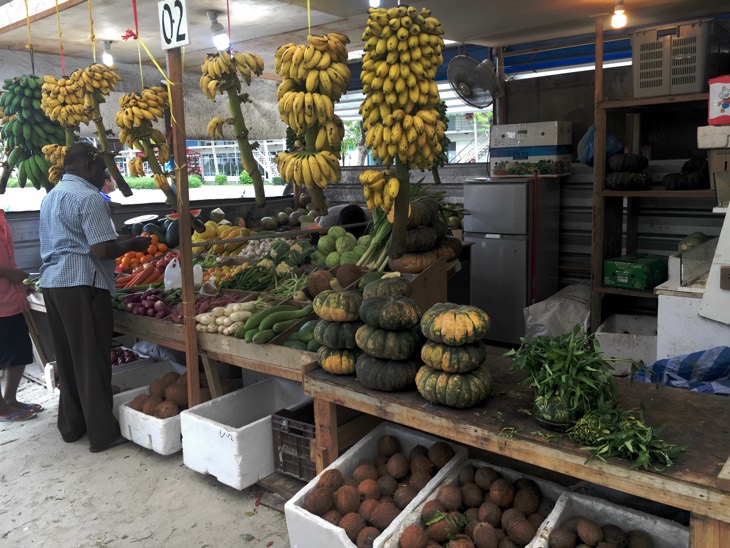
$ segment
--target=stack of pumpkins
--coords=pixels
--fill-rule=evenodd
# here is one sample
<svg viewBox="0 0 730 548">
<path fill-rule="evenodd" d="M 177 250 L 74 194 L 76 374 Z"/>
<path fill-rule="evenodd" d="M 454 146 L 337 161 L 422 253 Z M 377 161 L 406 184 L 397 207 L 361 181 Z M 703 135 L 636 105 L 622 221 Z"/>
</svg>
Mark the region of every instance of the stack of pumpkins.
<svg viewBox="0 0 730 548">
<path fill-rule="evenodd" d="M 409 208 L 409 215 L 404 244 L 405 253 L 397 259 L 390 259 L 389 266 L 391 270 L 406 273 L 418 274 L 434 264 L 442 255 L 448 261 L 452 261 L 458 257 L 462 249 L 462 242 L 457 238 L 447 236 L 448 228 L 441 218 L 439 205 L 435 200 L 429 197 L 422 197 L 411 202 Z"/>
<path fill-rule="evenodd" d="M 358 292 L 348 291 L 326 290 L 316 295 L 313 301 L 313 308 L 320 320 L 314 328 L 314 339 L 321 345 L 317 353 L 318 362 L 322 369 L 331 374 L 346 375 L 355 373 L 355 366 L 359 351 L 355 342 L 355 334 L 362 325 L 359 319 L 359 309 L 363 299 Z"/>
<path fill-rule="evenodd" d="M 418 326 L 422 313 L 420 306 L 410 298 L 411 290 L 410 282 L 400 277 L 376 279 L 363 289 L 363 300 L 359 310 L 360 317 L 364 324 L 358 329 L 355 337 L 357 345 L 364 353 L 357 358 L 356 370 L 357 378 L 360 383 L 369 388 L 386 391 L 397 391 L 411 386 L 420 365 L 414 357 L 420 345 L 420 338 L 414 328 Z"/>
<path fill-rule="evenodd" d="M 605 188 L 611 190 L 641 190 L 649 188 L 652 182 L 651 173 L 647 170 L 648 164 L 648 160 L 645 156 L 636 154 L 616 154 L 608 158 L 606 167 L 608 172 L 605 181 Z"/>
<path fill-rule="evenodd" d="M 426 311 L 421 318 L 420 326 L 423 334 L 428 340 L 421 349 L 421 358 L 425 364 L 419 370 L 416 377 L 417 389 L 424 398 L 431 402 L 458 408 L 466 408 L 476 405 L 488 397 L 492 388 L 492 380 L 485 364 L 486 354 L 486 347 L 482 341 L 490 325 L 489 317 L 484 311 L 472 306 L 458 305 L 451 303 L 437 303 Z"/>
</svg>

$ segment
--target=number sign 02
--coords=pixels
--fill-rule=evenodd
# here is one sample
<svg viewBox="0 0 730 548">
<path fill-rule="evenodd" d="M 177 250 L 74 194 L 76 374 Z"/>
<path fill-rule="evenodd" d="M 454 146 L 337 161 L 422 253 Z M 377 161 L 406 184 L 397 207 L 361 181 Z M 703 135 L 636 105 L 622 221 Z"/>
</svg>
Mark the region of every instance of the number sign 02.
<svg viewBox="0 0 730 548">
<path fill-rule="evenodd" d="M 158 8 L 160 23 L 161 44 L 164 50 L 175 48 L 190 44 L 186 3 L 185 0 L 163 0 L 158 3 Z"/>
</svg>

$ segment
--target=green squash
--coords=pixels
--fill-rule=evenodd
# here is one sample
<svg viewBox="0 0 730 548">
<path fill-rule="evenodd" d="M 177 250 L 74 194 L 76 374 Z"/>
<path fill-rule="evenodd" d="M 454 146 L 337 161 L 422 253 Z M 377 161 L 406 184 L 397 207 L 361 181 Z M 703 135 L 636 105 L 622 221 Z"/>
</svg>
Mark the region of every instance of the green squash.
<svg viewBox="0 0 730 548">
<path fill-rule="evenodd" d="M 410 297 L 412 290 L 410 282 L 404 278 L 400 277 L 391 277 L 389 278 L 381 278 L 371 282 L 363 290 L 363 298 L 401 296 Z"/>
<path fill-rule="evenodd" d="M 325 290 L 317 295 L 313 301 L 314 312 L 323 320 L 342 322 L 349 322 L 359 320 L 359 307 L 362 301 L 362 297 L 356 292 L 345 291 Z"/>
<path fill-rule="evenodd" d="M 377 390 L 386 391 L 395 391 L 404 390 L 414 384 L 415 378 L 420 366 L 419 362 L 412 360 L 400 361 L 382 360 L 363 353 L 357 358 L 356 369 L 357 380 L 366 387 Z"/>
<path fill-rule="evenodd" d="M 436 343 L 432 341 L 427 341 L 421 349 L 421 358 L 425 364 L 442 371 L 449 373 L 465 373 L 478 368 L 486 360 L 486 347 L 481 341 L 474 344 L 467 344 L 459 346 L 452 346 Z"/>
<path fill-rule="evenodd" d="M 417 389 L 424 399 L 433 403 L 437 403 L 447 406 L 462 409 L 471 407 L 480 403 L 488 397 L 492 389 L 492 379 L 485 365 L 468 373 L 447 373 L 424 364 L 419 370 L 415 380 Z"/>
<path fill-rule="evenodd" d="M 381 278 L 384 273 L 379 271 L 374 271 L 372 272 L 368 272 L 361 277 L 358 283 L 358 289 L 363 290 L 366 286 L 372 282 Z"/>
<path fill-rule="evenodd" d="M 420 306 L 414 301 L 407 297 L 372 297 L 363 300 L 359 310 L 361 320 L 367 324 L 374 327 L 393 331 L 406 330 L 410 329 L 418 325 L 422 312 Z"/>
<path fill-rule="evenodd" d="M 342 349 L 332 349 L 322 345 L 317 351 L 317 359 L 320 366 L 326 372 L 337 375 L 349 375 L 355 373 L 355 367 L 357 358 L 360 352 L 356 350 Z"/>
<path fill-rule="evenodd" d="M 320 320 L 317 324 L 314 330 L 314 339 L 321 345 L 334 349 L 356 349 L 355 334 L 358 328 L 363 325 L 361 322 L 332 322 L 324 320 Z"/>
<path fill-rule="evenodd" d="M 370 355 L 384 359 L 397 360 L 404 360 L 410 358 L 413 354 L 420 341 L 417 334 L 410 331 L 390 331 L 373 327 L 366 324 L 360 327 L 356 333 L 356 342 L 359 348 Z"/>
<path fill-rule="evenodd" d="M 610 171 L 617 172 L 628 172 L 637 173 L 643 171 L 648 167 L 649 161 L 645 156 L 636 154 L 627 154 L 619 153 L 608 158 L 607 162 L 607 166 Z"/>
<path fill-rule="evenodd" d="M 646 171 L 638 173 L 630 172 L 619 172 L 609 173 L 606 177 L 605 184 L 605 188 L 611 190 L 643 190 L 648 188 L 652 182 L 650 173 Z"/>
<path fill-rule="evenodd" d="M 458 305 L 451 303 L 437 303 L 427 310 L 423 315 L 420 323 L 421 331 L 426 338 L 432 341 L 452 346 L 475 343 L 484 338 L 490 326 L 490 319 L 485 312 L 476 307 L 465 305 Z"/>
<path fill-rule="evenodd" d="M 427 251 L 435 247 L 439 240 L 436 232 L 433 228 L 426 226 L 419 226 L 407 230 L 405 235 L 404 250 L 411 253 L 418 252 Z"/>
<path fill-rule="evenodd" d="M 431 226 L 435 233 L 437 238 L 437 242 L 439 242 L 447 236 L 449 228 L 446 223 L 444 223 L 439 217 Z"/>
<path fill-rule="evenodd" d="M 423 197 L 410 202 L 407 228 L 413 228 L 421 226 L 428 226 L 437 220 L 440 213 L 440 209 L 438 204 L 433 198 L 427 197 Z"/>
</svg>

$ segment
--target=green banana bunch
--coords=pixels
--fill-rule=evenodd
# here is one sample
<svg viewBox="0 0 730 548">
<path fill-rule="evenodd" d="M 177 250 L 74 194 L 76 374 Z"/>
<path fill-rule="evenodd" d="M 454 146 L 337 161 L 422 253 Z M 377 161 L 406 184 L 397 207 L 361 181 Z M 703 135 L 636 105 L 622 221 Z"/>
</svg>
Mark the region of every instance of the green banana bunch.
<svg viewBox="0 0 730 548">
<path fill-rule="evenodd" d="M 367 27 L 362 36 L 365 43 L 361 78 L 365 97 L 360 109 L 366 132 L 366 143 L 372 149 L 373 157 L 390 166 L 396 157 L 410 167 L 431 170 L 445 149 L 443 142 L 446 125 L 437 109 L 441 99 L 435 79 L 437 67 L 443 64 L 441 26 L 428 9 L 402 5 L 394 8 L 370 8 Z"/>
</svg>

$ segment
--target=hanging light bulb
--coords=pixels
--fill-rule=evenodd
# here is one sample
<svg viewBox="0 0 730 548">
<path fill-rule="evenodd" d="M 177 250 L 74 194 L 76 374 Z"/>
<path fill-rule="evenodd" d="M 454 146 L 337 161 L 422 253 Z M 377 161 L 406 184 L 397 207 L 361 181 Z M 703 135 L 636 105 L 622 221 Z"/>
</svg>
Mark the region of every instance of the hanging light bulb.
<svg viewBox="0 0 730 548">
<path fill-rule="evenodd" d="M 370 7 L 374 8 L 378 8 L 380 5 L 380 0 L 369 0 L 369 3 Z"/>
<path fill-rule="evenodd" d="M 104 47 L 102 57 L 102 61 L 104 65 L 111 66 L 113 65 L 113 57 L 110 51 L 112 41 L 106 40 L 102 42 Z"/>
<path fill-rule="evenodd" d="M 615 7 L 613 15 L 611 19 L 611 26 L 615 29 L 623 28 L 627 23 L 627 19 L 624 8 L 623 4 L 623 0 L 616 0 Z"/>
<path fill-rule="evenodd" d="M 230 45 L 230 39 L 223 25 L 218 22 L 218 11 L 206 11 L 206 13 L 211 23 L 210 31 L 213 37 L 213 42 L 215 46 L 220 52 L 228 49 Z"/>
</svg>

